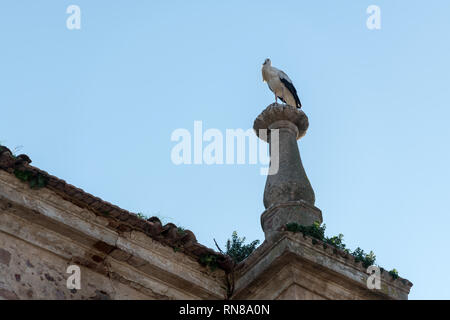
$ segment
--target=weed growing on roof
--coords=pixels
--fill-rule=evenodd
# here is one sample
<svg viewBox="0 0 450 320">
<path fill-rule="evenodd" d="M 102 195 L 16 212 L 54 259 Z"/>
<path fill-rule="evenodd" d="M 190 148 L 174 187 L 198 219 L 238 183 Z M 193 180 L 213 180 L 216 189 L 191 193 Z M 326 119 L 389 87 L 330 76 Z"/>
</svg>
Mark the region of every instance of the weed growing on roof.
<svg viewBox="0 0 450 320">
<path fill-rule="evenodd" d="M 220 248 L 216 241 L 216 246 L 221 253 L 228 256 L 232 258 L 235 263 L 238 263 L 244 260 L 255 250 L 257 246 L 260 242 L 259 240 L 255 240 L 248 244 L 244 244 L 246 237 L 240 238 L 237 234 L 237 230 L 232 233 L 231 239 L 228 239 L 226 243 L 226 250 L 225 252 Z"/>
<path fill-rule="evenodd" d="M 367 268 L 375 263 L 376 257 L 373 251 L 367 253 L 359 247 L 352 252 L 347 248 L 343 241 L 343 234 L 337 235 L 339 236 L 327 237 L 325 235 L 326 224 L 321 225 L 319 222 L 315 222 L 312 226 L 306 226 L 300 225 L 296 223 L 288 223 L 286 226 L 287 231 L 298 233 L 312 237 L 312 243 L 315 244 L 320 240 L 324 243 L 325 250 L 329 244 L 336 249 L 341 250 L 353 256 L 356 262 L 361 262 L 364 267 Z M 394 279 L 399 278 L 398 273 L 396 269 L 389 272 Z"/>
<path fill-rule="evenodd" d="M 230 299 L 234 293 L 235 285 L 235 268 L 237 264 L 245 260 L 256 248 L 260 241 L 256 239 L 249 244 L 244 244 L 245 240 L 245 237 L 242 238 L 238 237 L 237 232 L 233 231 L 231 239 L 227 239 L 226 248 L 226 253 L 220 248 L 215 239 L 214 240 L 216 246 L 220 253 L 231 258 L 232 262 L 230 269 L 226 272 L 226 276 L 225 281 L 226 287 L 222 287 L 227 290 L 226 291 L 225 299 Z"/>
<path fill-rule="evenodd" d="M 287 230 L 296 233 L 303 233 L 303 235 L 307 235 L 320 240 L 321 240 L 322 242 L 325 237 L 325 231 L 326 225 L 321 226 L 319 223 L 315 222 L 314 224 L 310 226 L 306 226 L 300 225 L 296 223 L 290 223 L 286 225 Z"/>
<path fill-rule="evenodd" d="M 242 238 L 238 237 L 237 233 L 235 230 L 232 234 L 231 239 L 228 239 L 226 245 L 226 255 L 230 256 L 236 263 L 238 263 L 246 259 L 256 248 L 260 242 L 259 240 L 255 240 L 248 244 L 244 244 L 246 238 L 244 237 Z"/>
<path fill-rule="evenodd" d="M 371 251 L 367 254 L 362 249 L 358 247 L 351 253 L 355 258 L 355 261 L 358 262 L 362 262 L 363 266 L 366 268 L 367 268 L 375 263 L 376 258 L 375 254 Z"/>
<path fill-rule="evenodd" d="M 395 268 L 390 271 L 389 272 L 390 275 L 395 279 L 399 278 L 399 276 L 398 272 Z"/>
<path fill-rule="evenodd" d="M 46 186 L 48 182 L 48 178 L 42 174 L 40 173 L 35 173 L 31 171 L 27 170 L 23 170 L 15 169 L 14 171 L 14 175 L 20 180 L 24 182 L 28 182 L 29 186 L 33 189 L 37 189 L 42 188 Z"/>
<path fill-rule="evenodd" d="M 232 234 L 231 239 L 228 239 L 226 245 L 226 249 L 225 253 L 216 243 L 216 245 L 219 251 L 224 255 L 229 256 L 233 260 L 235 265 L 240 262 L 244 260 L 255 250 L 257 246 L 260 242 L 259 240 L 255 240 L 248 244 L 244 244 L 246 239 L 245 237 L 240 238 L 235 230 Z M 207 254 L 200 257 L 200 263 L 209 266 L 213 272 L 217 267 L 217 256 Z"/>
<path fill-rule="evenodd" d="M 136 213 L 137 217 L 141 219 L 146 219 L 144 220 L 149 219 L 147 218 L 149 217 L 144 214 L 140 212 L 138 213 Z"/>
<path fill-rule="evenodd" d="M 218 266 L 217 262 L 217 258 L 215 255 L 209 254 L 204 254 L 200 256 L 199 261 L 201 264 L 205 266 L 210 268 L 211 271 L 215 271 L 216 270 Z"/>
</svg>

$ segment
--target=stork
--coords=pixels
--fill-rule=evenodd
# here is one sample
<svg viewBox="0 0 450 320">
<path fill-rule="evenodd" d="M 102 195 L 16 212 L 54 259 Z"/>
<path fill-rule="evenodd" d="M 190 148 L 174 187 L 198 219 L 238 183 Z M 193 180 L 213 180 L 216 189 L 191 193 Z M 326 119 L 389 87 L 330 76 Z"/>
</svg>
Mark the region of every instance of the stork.
<svg viewBox="0 0 450 320">
<path fill-rule="evenodd" d="M 302 106 L 297 94 L 297 92 L 293 84 L 291 79 L 282 71 L 274 67 L 272 67 L 270 59 L 266 59 L 264 63 L 263 62 L 262 73 L 263 81 L 268 83 L 269 88 L 275 95 L 275 102 L 277 103 L 278 98 L 283 102 L 289 105 L 299 108 Z"/>
</svg>

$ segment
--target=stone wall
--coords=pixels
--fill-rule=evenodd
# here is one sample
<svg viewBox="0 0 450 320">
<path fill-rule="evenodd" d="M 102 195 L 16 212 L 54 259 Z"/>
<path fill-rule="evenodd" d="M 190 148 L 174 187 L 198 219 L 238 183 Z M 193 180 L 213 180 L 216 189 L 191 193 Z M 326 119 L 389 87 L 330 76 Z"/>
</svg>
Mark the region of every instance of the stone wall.
<svg viewBox="0 0 450 320">
<path fill-rule="evenodd" d="M 2 232 L 0 236 L 0 298 L 7 299 L 118 299 L 152 299 L 158 297 L 143 291 L 96 272 L 87 267 L 81 266 L 82 290 L 73 289 L 69 290 L 66 285 L 66 280 L 69 274 L 65 273 L 70 262 L 57 255 L 38 247 L 18 238 Z"/>
</svg>

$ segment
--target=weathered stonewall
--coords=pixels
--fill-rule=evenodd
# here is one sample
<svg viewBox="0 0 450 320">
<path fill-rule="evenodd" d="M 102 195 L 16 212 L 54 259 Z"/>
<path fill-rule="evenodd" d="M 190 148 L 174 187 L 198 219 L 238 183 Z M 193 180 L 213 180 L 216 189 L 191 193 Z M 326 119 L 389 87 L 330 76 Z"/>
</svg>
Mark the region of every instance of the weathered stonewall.
<svg viewBox="0 0 450 320">
<path fill-rule="evenodd" d="M 298 147 L 297 141 L 305 135 L 309 125 L 308 118 L 304 112 L 294 107 L 272 103 L 255 119 L 253 128 L 260 139 L 269 142 L 271 164 L 278 162 L 278 170 L 277 174 L 268 174 L 264 194 L 264 205 L 266 209 L 261 217 L 261 223 L 267 241 L 273 240 L 281 228 L 288 223 L 293 222 L 303 225 L 312 225 L 315 221 L 322 222 L 322 212 L 314 206 L 315 200 L 315 195 L 302 164 Z M 274 132 L 278 128 L 278 146 Z M 263 135 L 266 129 L 267 136 Z"/>
</svg>

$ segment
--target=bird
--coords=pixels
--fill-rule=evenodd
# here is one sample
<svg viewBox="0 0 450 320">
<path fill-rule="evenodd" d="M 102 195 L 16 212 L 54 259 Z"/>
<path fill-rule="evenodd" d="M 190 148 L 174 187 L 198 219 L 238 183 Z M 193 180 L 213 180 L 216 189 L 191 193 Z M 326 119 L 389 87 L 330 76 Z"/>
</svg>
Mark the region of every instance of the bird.
<svg viewBox="0 0 450 320">
<path fill-rule="evenodd" d="M 278 103 L 278 98 L 283 102 L 294 107 L 301 108 L 302 106 L 294 86 L 291 79 L 287 75 L 287 74 L 271 65 L 271 61 L 269 58 L 264 61 L 262 68 L 262 72 L 263 82 L 267 82 L 269 88 L 275 95 L 275 103 Z"/>
</svg>

